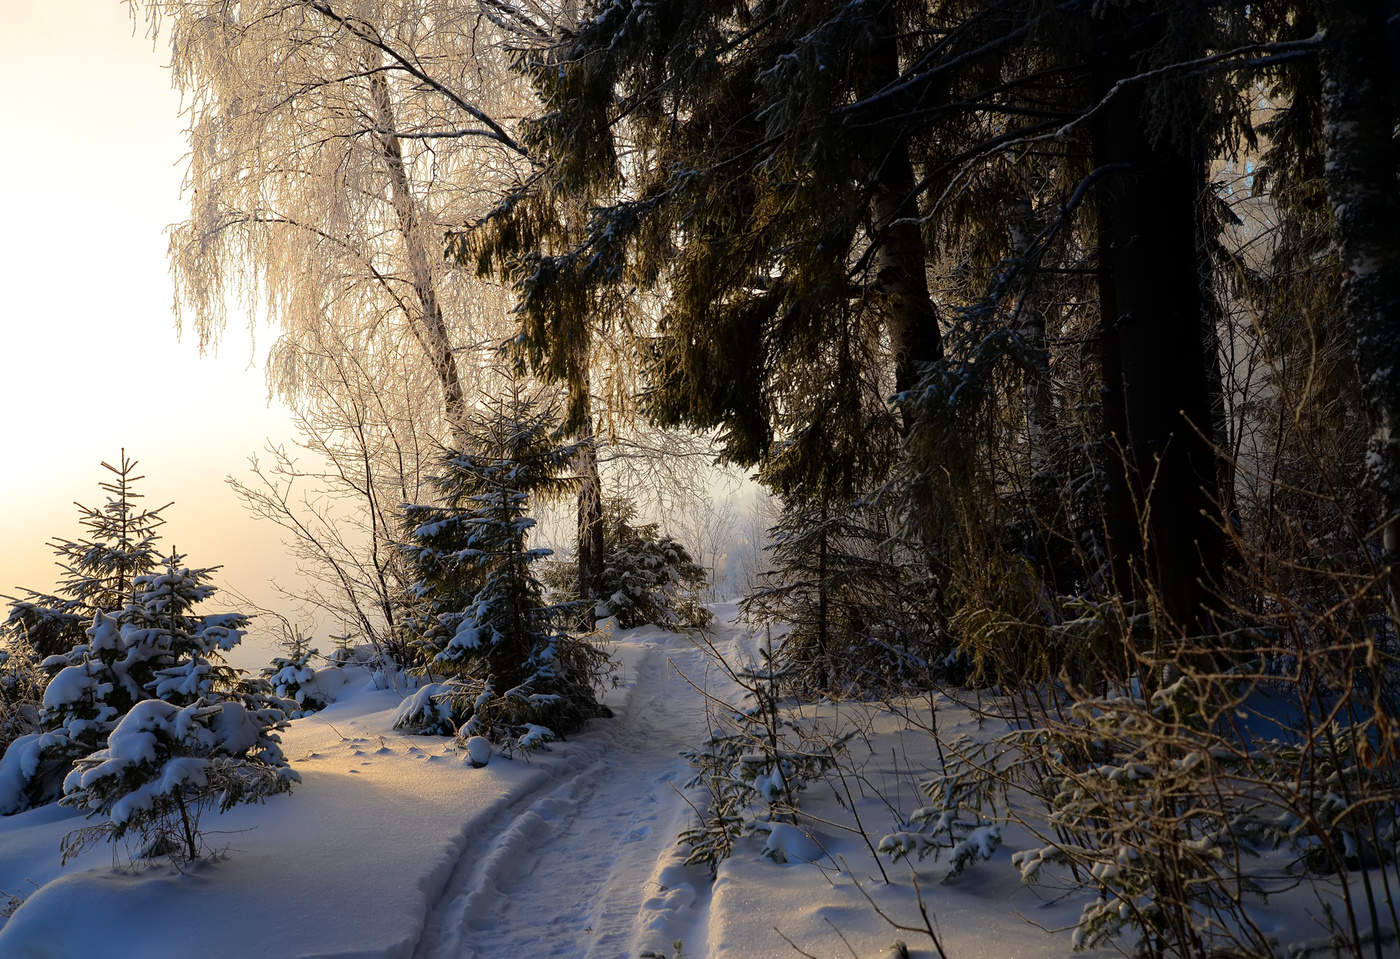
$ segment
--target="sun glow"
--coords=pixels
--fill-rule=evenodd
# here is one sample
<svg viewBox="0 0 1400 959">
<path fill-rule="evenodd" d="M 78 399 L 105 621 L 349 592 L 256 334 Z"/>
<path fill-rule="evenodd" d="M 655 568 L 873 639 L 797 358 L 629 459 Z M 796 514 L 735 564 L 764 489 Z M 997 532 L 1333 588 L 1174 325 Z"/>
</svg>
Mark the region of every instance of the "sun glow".
<svg viewBox="0 0 1400 959">
<path fill-rule="evenodd" d="M 0 406 L 8 417 L 4 430 L 7 469 L 0 476 L 0 594 L 19 586 L 47 589 L 56 573 L 46 541 L 80 534 L 73 500 L 100 506 L 101 460 L 115 461 L 123 447 L 141 463 L 142 490 L 153 505 L 173 500 L 163 542 L 187 553 L 192 564 L 225 566 L 221 581 L 263 604 L 274 602 L 266 580 L 291 577 L 276 533 L 248 519 L 222 481 L 226 474 L 240 474 L 268 436 L 284 439 L 292 435 L 286 410 L 268 402 L 262 372 L 256 362 L 273 335 L 264 329 L 255 344 L 234 321 L 218 355 L 201 357 L 191 337 L 177 339 L 171 312 L 172 290 L 166 260 L 166 226 L 180 218 L 183 141 L 178 97 L 170 90 L 163 52 L 133 28 L 127 9 L 120 3 L 65 0 L 35 4 L 6 0 L 0 57 L 12 97 L 7 101 L 6 146 L 0 157 L 7 229 L 0 233 L 0 258 L 10 279 L 0 309 Z M 265 660 L 265 650 L 249 651 L 253 663 Z"/>
</svg>

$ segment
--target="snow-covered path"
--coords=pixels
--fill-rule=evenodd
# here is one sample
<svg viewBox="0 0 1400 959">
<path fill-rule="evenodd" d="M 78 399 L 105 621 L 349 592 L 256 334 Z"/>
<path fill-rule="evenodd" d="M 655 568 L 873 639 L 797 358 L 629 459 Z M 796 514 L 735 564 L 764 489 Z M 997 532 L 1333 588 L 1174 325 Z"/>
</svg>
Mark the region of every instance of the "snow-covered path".
<svg viewBox="0 0 1400 959">
<path fill-rule="evenodd" d="M 460 862 L 428 919 L 416 955 L 422 959 L 452 959 L 509 955 L 617 958 L 683 937 L 688 953 L 703 955 L 704 872 L 679 866 L 675 837 L 693 814 L 678 791 L 690 770 L 678 753 L 702 740 L 705 728 L 703 697 L 686 679 L 704 684 L 706 659 L 688 639 L 657 631 L 650 641 L 637 636 L 618 651 L 633 679 L 614 701 L 614 719 L 595 722 L 574 742 L 568 770 L 519 797 L 466 843 Z"/>
<path fill-rule="evenodd" d="M 918 801 L 913 781 L 937 763 L 933 739 L 898 709 L 856 702 L 816 704 L 793 718 L 861 729 L 838 780 L 815 783 L 802 795 L 803 832 L 826 853 L 816 862 L 764 858 L 762 833 L 740 838 L 712 882 L 707 867 L 686 867 L 676 837 L 696 815 L 680 792 L 692 771 L 679 754 L 705 741 L 705 691 L 737 705 L 739 688 L 689 637 L 650 627 L 614 633 L 621 685 L 607 694 L 615 718 L 591 722 L 577 736 L 529 759 L 497 757 L 478 769 L 450 739 L 409 735 L 392 727 L 404 691 L 379 688 L 366 673 L 351 677 L 336 703 L 284 730 L 284 747 L 303 779 L 292 795 L 207 816 L 202 824 L 219 853 L 179 870 L 159 861 L 113 869 L 112 852 L 98 845 L 63 865 L 59 841 L 84 820 L 68 807 L 48 806 L 0 819 L 0 955 L 6 959 L 184 959 L 194 951 L 211 959 L 263 956 L 294 959 L 462 959 L 506 956 L 635 959 L 647 953 L 690 959 L 788 959 L 797 945 L 813 956 L 882 956 L 896 932 L 870 907 L 872 898 L 898 923 L 918 959 L 932 958 L 909 865 L 877 864 L 869 839 L 900 825 L 899 811 Z M 1026 889 L 1002 850 L 999 865 L 971 870 L 951 886 L 938 883 L 948 866 L 934 859 L 917 864 L 919 882 L 949 954 L 961 959 L 1034 959 L 1065 954 L 1067 941 L 1040 931 L 1071 926 L 1083 902 Z M 757 640 L 733 624 L 734 604 L 721 604 L 708 637 L 731 663 L 752 661 Z M 984 734 L 979 716 L 945 701 L 938 712 L 943 736 Z M 857 812 L 870 838 L 852 830 Z"/>
</svg>

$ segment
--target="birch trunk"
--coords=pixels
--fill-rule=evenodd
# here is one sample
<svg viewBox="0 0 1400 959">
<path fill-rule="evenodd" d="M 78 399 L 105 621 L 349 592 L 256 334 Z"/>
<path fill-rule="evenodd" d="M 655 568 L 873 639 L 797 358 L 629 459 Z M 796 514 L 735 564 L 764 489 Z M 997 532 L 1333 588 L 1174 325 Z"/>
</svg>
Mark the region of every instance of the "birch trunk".
<svg viewBox="0 0 1400 959">
<path fill-rule="evenodd" d="M 420 316 L 409 319 L 412 331 L 433 366 L 443 392 L 444 410 L 455 445 L 465 419 L 465 400 L 456 358 L 438 297 L 433 273 L 427 251 L 417 204 L 408 178 L 387 83 L 382 72 L 374 72 L 370 78 L 371 93 L 377 127 L 376 136 L 389 176 L 390 199 L 396 214 L 409 265 L 414 294 L 420 308 Z"/>
</svg>

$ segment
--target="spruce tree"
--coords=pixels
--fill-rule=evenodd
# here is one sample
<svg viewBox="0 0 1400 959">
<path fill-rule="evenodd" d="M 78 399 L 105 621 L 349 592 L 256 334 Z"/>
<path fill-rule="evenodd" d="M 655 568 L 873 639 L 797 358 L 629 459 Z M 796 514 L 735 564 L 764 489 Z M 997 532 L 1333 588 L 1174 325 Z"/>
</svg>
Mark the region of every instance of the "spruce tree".
<svg viewBox="0 0 1400 959">
<path fill-rule="evenodd" d="M 755 590 L 740 604 L 745 617 L 756 626 L 791 626 L 774 653 L 774 663 L 795 687 L 809 691 L 838 692 L 855 688 L 884 691 L 927 674 L 933 640 L 925 625 L 931 613 L 919 604 L 931 595 L 927 583 L 919 580 L 922 568 L 906 545 L 899 543 L 880 508 L 867 502 L 844 502 L 824 493 L 804 498 L 794 497 L 786 501 L 777 523 L 769 530 L 769 565 Z"/>
<path fill-rule="evenodd" d="M 248 618 L 240 613 L 198 613 L 196 607 L 216 592 L 208 581 L 216 569 L 187 568 L 180 554 L 167 555 L 162 571 L 132 577 L 130 598 L 119 610 L 97 612 L 85 635 L 87 641 L 48 661 L 48 668 L 55 671 L 45 691 L 39 714 L 39 731 L 15 740 L 0 761 L 0 815 L 15 812 L 59 798 L 60 788 L 74 766 L 110 746 L 109 737 L 141 703 L 158 699 L 174 708 L 206 706 L 212 703 L 235 702 L 268 730 L 286 717 L 269 698 L 238 684 L 236 672 L 222 658 L 242 638 Z"/>
<path fill-rule="evenodd" d="M 406 504 L 406 556 L 419 576 L 413 587 L 419 606 L 411 620 L 422 649 L 431 657 L 426 672 L 450 677 L 441 698 L 450 699 L 460 738 L 483 735 L 506 747 L 529 748 L 574 730 L 588 718 L 605 714 L 593 691 L 606 657 L 565 630 L 577 604 L 546 604 L 533 566 L 552 552 L 529 544 L 531 498 L 565 491 L 572 482 L 562 474 L 577 453 L 574 445 L 561 443 L 553 409 L 514 394 L 500 400 L 464 432 L 465 451 L 445 453 L 435 483 L 439 504 Z M 403 714 L 399 724 L 411 728 L 423 725 L 415 715 Z M 441 701 L 429 709 L 437 726 Z"/>
<path fill-rule="evenodd" d="M 649 623 L 672 628 L 704 627 L 710 620 L 710 613 L 697 598 L 706 581 L 705 570 L 696 563 L 684 545 L 660 531 L 658 523 L 640 524 L 635 522 L 635 505 L 625 497 L 610 501 L 604 512 L 606 555 L 602 570 L 599 613 L 615 617 L 622 628 L 633 628 Z"/>
<path fill-rule="evenodd" d="M 105 816 L 106 821 L 65 838 L 65 855 L 71 855 L 96 838 L 120 839 L 132 833 L 139 837 L 137 856 L 166 855 L 179 862 L 195 858 L 203 851 L 198 827 L 202 813 L 215 805 L 221 810 L 290 790 L 298 778 L 283 758 L 275 731 L 285 725 L 286 714 L 274 701 L 238 684 L 236 674 L 222 656 L 241 640 L 248 618 L 241 613 L 197 613 L 194 608 L 216 592 L 209 581 L 214 569 L 190 569 L 172 552 L 159 572 L 134 577 L 132 599 L 116 618 L 99 613 L 87 646 L 55 679 L 50 691 L 72 674 L 76 703 L 45 696 L 54 721 L 63 721 L 71 752 L 88 742 L 75 727 L 95 704 L 101 712 L 91 727 L 104 733 L 102 747 L 77 756 L 63 782 L 62 803 Z"/>
<path fill-rule="evenodd" d="M 24 637 L 41 658 L 63 654 L 83 643 L 96 612 L 119 610 L 134 597 L 135 578 L 154 570 L 158 563 L 156 528 L 163 524 L 162 511 L 170 504 L 154 509 L 139 508 L 138 500 L 145 498 L 134 487 L 144 476 L 134 474 L 138 462 L 128 458 L 123 448 L 118 466 L 104 461 L 101 465 L 113 475 L 98 485 L 109 495 L 104 507 L 96 508 L 77 504 L 86 535 L 77 541 L 61 539 L 52 544 L 62 572 L 55 595 L 26 590 L 24 599 L 11 598 L 10 611 L 2 630 L 13 637 Z"/>
</svg>

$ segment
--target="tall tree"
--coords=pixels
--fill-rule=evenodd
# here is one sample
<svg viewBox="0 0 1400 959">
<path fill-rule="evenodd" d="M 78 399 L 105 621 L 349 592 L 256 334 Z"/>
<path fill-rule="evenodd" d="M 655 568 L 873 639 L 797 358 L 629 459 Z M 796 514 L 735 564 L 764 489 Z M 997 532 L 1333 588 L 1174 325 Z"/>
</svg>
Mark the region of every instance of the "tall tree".
<svg viewBox="0 0 1400 959">
<path fill-rule="evenodd" d="M 1387 48 L 1387 28 L 1397 15 L 1395 4 L 1361 0 L 1318 0 L 1318 19 L 1323 31 L 1321 101 L 1326 163 L 1326 188 L 1332 208 L 1343 273 L 1341 300 L 1355 340 L 1355 360 L 1373 431 L 1366 453 L 1367 477 L 1381 496 L 1382 512 L 1378 525 L 1384 558 L 1400 583 L 1400 183 L 1400 150 L 1393 135 L 1400 109 L 1396 99 L 1400 86 L 1393 80 L 1395 47 Z"/>
<path fill-rule="evenodd" d="M 506 292 L 453 270 L 440 253 L 446 225 L 473 221 L 531 170 L 531 161 L 503 119 L 528 110 L 529 88 L 506 69 L 505 42 L 544 34 L 556 11 L 503 4 L 389 2 L 370 9 L 333 0 L 268 0 L 219 9 L 187 0 L 156 0 L 145 5 L 153 28 L 169 32 L 176 86 L 189 96 L 191 216 L 171 234 L 171 259 L 182 311 L 191 318 L 202 343 L 216 339 L 226 323 L 227 290 L 241 291 L 250 309 L 260 299 L 281 327 L 269 369 L 270 382 L 298 411 L 314 444 L 332 461 L 332 483 L 366 472 L 354 457 L 368 449 L 360 434 L 404 427 L 398 411 L 425 389 L 437 398 L 437 415 L 416 421 L 423 448 L 447 439 L 464 421 L 483 381 L 480 367 L 510 335 Z M 601 543 L 600 481 L 591 413 L 579 417 L 581 588 L 595 592 Z M 314 564 L 350 593 L 357 620 L 371 602 L 387 610 L 379 584 L 347 586 L 346 565 L 296 530 Z M 339 394 L 328 411 L 322 397 L 345 384 L 346 353 L 375 379 L 374 396 L 397 401 L 358 409 L 349 423 L 342 410 L 363 397 Z M 382 574 L 385 541 L 373 489 L 356 481 L 351 491 L 366 499 L 374 556 L 347 564 Z M 295 528 L 270 487 L 272 516 Z M 339 430 L 350 450 L 319 440 Z M 391 478 L 397 471 L 392 460 L 373 468 Z M 252 505 L 268 513 L 266 495 Z"/>
<path fill-rule="evenodd" d="M 1104 9 L 1092 22 L 1091 58 L 1095 93 L 1103 102 L 1092 123 L 1095 168 L 1106 172 L 1097 189 L 1098 284 L 1110 485 L 1106 525 L 1118 588 L 1126 592 L 1152 587 L 1175 626 L 1193 633 L 1208 625 L 1208 591 L 1219 586 L 1224 543 L 1218 514 L 1217 438 L 1213 430 L 1213 321 L 1200 278 L 1208 272 L 1199 211 L 1205 195 L 1205 144 L 1198 139 L 1206 104 L 1198 80 L 1154 84 L 1134 79 L 1155 68 L 1200 57 L 1198 23 L 1209 20 L 1209 12 L 1192 4 L 1171 12 L 1151 3 L 1126 3 Z"/>
<path fill-rule="evenodd" d="M 453 679 L 456 715 L 465 735 L 481 735 L 525 747 L 573 730 L 586 719 L 604 713 L 593 691 L 598 655 L 566 632 L 570 606 L 546 604 L 532 565 L 551 554 L 549 549 L 529 544 L 532 499 L 560 493 L 572 484 L 564 472 L 577 453 L 571 444 L 560 443 L 555 409 L 526 400 L 512 383 L 488 411 L 475 418 L 463 451 L 446 451 L 436 483 L 443 503 L 408 505 L 406 553 L 419 578 L 412 589 L 420 604 L 413 625 L 431 658 L 426 671 L 445 673 Z"/>
</svg>

